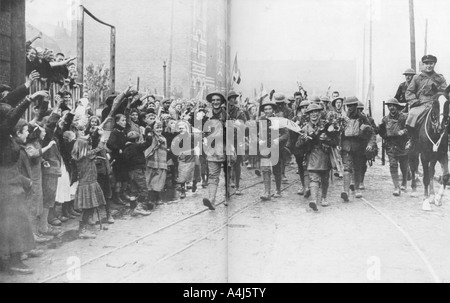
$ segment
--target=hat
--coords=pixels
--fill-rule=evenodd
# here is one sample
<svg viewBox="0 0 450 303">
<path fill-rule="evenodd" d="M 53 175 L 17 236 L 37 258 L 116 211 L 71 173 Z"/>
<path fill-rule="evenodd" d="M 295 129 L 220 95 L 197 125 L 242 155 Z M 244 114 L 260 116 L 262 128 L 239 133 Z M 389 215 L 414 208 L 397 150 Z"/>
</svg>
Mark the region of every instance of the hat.
<svg viewBox="0 0 450 303">
<path fill-rule="evenodd" d="M 358 104 L 358 100 L 359 101 L 357 97 L 356 96 L 352 96 L 350 97 L 346 97 L 344 100 L 344 105 L 348 106 L 349 105 L 353 105 Z"/>
<path fill-rule="evenodd" d="M 320 99 L 320 101 L 325 102 L 330 102 L 330 100 L 328 96 L 321 96 Z"/>
<path fill-rule="evenodd" d="M 408 69 L 402 74 L 405 75 L 416 75 L 416 73 L 414 69 L 408 68 L 410 69 Z"/>
<path fill-rule="evenodd" d="M 301 108 L 306 106 L 307 108 L 311 103 L 312 102 L 305 100 L 300 103 L 298 108 Z"/>
<path fill-rule="evenodd" d="M 422 57 L 422 61 L 423 63 L 428 62 L 432 62 L 436 63 L 437 61 L 437 57 L 436 57 L 432 55 L 426 55 Z"/>
<path fill-rule="evenodd" d="M 273 110 L 275 111 L 277 110 L 277 106 L 278 106 L 275 102 L 271 101 L 267 101 L 260 105 L 260 110 L 263 111 L 265 106 L 272 106 Z"/>
<path fill-rule="evenodd" d="M 162 102 L 163 104 L 167 103 L 171 103 L 172 102 L 171 99 L 167 98 L 163 99 Z"/>
<path fill-rule="evenodd" d="M 320 102 L 321 101 L 319 97 L 317 96 L 311 96 L 309 99 L 310 102 Z"/>
<path fill-rule="evenodd" d="M 222 93 L 221 93 L 217 91 L 215 92 L 213 92 L 207 95 L 206 98 L 208 102 L 212 103 L 212 97 L 215 95 L 219 96 L 221 98 L 222 104 L 226 103 L 226 100 Z"/>
<path fill-rule="evenodd" d="M 365 108 L 364 104 L 360 101 L 358 101 L 357 106 L 358 109 L 364 109 Z"/>
<path fill-rule="evenodd" d="M 284 94 L 280 93 L 276 93 L 273 95 L 273 99 L 274 99 L 276 103 L 289 103 L 286 98 Z"/>
<path fill-rule="evenodd" d="M 322 110 L 322 109 L 321 105 L 315 103 L 311 103 L 313 104 L 310 104 L 305 112 L 305 113 L 309 113 L 310 112 L 320 110 L 318 111 Z"/>
<path fill-rule="evenodd" d="M 335 102 L 339 100 L 342 102 L 344 102 L 344 99 L 340 97 L 333 99 L 331 103 L 333 107 L 335 106 Z"/>
<path fill-rule="evenodd" d="M 295 102 L 295 98 L 292 96 L 291 95 L 288 99 L 288 100 L 290 103 Z"/>
<path fill-rule="evenodd" d="M 399 107 L 403 107 L 403 105 L 399 103 L 399 102 L 396 98 L 392 98 L 385 102 L 385 105 L 389 105 L 391 104 L 395 105 Z"/>
<path fill-rule="evenodd" d="M 228 94 L 228 100 L 233 97 L 239 97 L 239 93 L 238 95 L 235 91 L 230 91 Z"/>
</svg>

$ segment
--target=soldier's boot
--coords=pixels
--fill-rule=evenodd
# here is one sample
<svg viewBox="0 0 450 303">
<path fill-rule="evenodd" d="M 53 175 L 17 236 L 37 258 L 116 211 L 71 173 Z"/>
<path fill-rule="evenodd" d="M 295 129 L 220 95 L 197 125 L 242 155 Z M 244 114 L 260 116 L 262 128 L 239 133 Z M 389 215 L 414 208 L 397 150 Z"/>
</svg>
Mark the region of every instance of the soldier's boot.
<svg viewBox="0 0 450 303">
<path fill-rule="evenodd" d="M 271 200 L 271 173 L 269 172 L 263 172 L 264 193 L 261 197 L 260 196 L 261 200 L 266 201 Z"/>
<path fill-rule="evenodd" d="M 312 197 L 312 201 L 309 203 L 309 207 L 315 211 L 316 213 L 318 210 L 317 204 L 318 204 L 320 200 L 320 192 L 319 183 L 315 182 L 312 182 L 310 186 L 311 193 Z"/>
<path fill-rule="evenodd" d="M 322 192 L 321 201 L 321 206 L 324 207 L 328 207 L 329 205 L 328 201 L 327 200 L 327 194 L 329 186 L 329 180 L 323 180 L 323 181 L 321 185 L 321 194 Z"/>
<path fill-rule="evenodd" d="M 276 191 L 273 197 L 275 198 L 279 198 L 281 197 L 281 193 L 282 175 L 280 174 L 274 174 L 274 176 L 276 187 Z"/>
<path fill-rule="evenodd" d="M 180 199 L 184 199 L 186 198 L 186 194 L 185 183 L 179 183 L 177 189 L 180 193 Z"/>
<path fill-rule="evenodd" d="M 218 185 L 216 184 L 209 184 L 208 187 L 208 198 L 204 198 L 203 200 L 203 204 L 211 210 L 215 210 L 215 201 Z"/>
<path fill-rule="evenodd" d="M 309 173 L 305 166 L 304 173 L 304 178 L 305 186 L 304 184 L 305 190 L 304 198 L 309 198 L 311 196 L 310 185 L 310 180 Z"/>
<path fill-rule="evenodd" d="M 344 172 L 343 183 L 343 190 L 341 193 L 341 198 L 342 198 L 344 202 L 349 202 L 349 191 L 351 179 L 351 173 L 347 171 Z"/>
<path fill-rule="evenodd" d="M 396 196 L 400 196 L 400 192 L 401 192 L 399 183 L 399 179 L 398 168 L 396 167 L 390 167 L 390 171 L 394 186 L 395 189 L 394 190 L 393 195 Z"/>
</svg>

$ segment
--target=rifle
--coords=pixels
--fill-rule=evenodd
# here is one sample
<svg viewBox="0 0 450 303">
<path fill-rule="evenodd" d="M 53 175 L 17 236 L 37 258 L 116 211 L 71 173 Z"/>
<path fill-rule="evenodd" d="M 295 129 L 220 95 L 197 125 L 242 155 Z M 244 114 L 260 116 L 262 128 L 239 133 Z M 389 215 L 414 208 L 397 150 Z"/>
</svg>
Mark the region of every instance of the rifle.
<svg viewBox="0 0 450 303">
<path fill-rule="evenodd" d="M 385 163 L 385 156 L 386 150 L 385 141 L 386 140 L 382 139 L 382 164 L 384 167 Z M 383 118 L 386 115 L 385 110 L 385 101 L 383 101 Z"/>
</svg>

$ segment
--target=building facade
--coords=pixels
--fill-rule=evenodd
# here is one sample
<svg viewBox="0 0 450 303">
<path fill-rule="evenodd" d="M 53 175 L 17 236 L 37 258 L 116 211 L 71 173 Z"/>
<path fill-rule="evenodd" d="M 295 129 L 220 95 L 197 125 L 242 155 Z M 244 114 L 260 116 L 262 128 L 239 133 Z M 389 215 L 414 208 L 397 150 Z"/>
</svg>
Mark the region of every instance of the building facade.
<svg viewBox="0 0 450 303">
<path fill-rule="evenodd" d="M 7 84 L 15 87 L 23 83 L 25 79 L 25 40 L 25 0 L 0 0 L 0 84 Z"/>
<path fill-rule="evenodd" d="M 170 0 L 166 1 L 150 0 L 132 0 L 128 5 L 122 1 L 92 0 L 82 0 L 81 4 L 92 13 L 100 19 L 115 26 L 117 31 L 116 52 L 116 86 L 118 90 L 126 87 L 129 78 L 134 79 L 140 78 L 140 91 L 148 89 L 159 94 L 164 94 L 164 62 L 167 63 L 166 76 L 167 95 L 185 98 L 204 98 L 209 91 L 219 90 L 225 92 L 227 85 L 227 53 L 229 49 L 227 34 L 227 0 Z M 109 65 L 109 36 L 106 29 L 85 16 L 85 68 L 89 63 Z M 76 29 L 71 31 L 76 34 Z"/>
</svg>

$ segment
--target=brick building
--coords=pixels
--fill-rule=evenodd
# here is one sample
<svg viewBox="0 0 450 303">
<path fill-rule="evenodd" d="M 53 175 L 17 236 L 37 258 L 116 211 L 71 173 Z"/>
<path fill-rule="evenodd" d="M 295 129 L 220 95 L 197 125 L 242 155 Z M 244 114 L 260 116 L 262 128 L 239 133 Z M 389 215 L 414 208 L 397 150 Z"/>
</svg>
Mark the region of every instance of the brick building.
<svg viewBox="0 0 450 303">
<path fill-rule="evenodd" d="M 227 32 L 227 0 L 169 0 L 165 1 L 153 0 L 134 0 L 129 2 L 100 0 L 82 0 L 81 4 L 100 19 L 115 26 L 117 30 L 116 71 L 116 86 L 118 90 L 126 86 L 129 78 L 135 79 L 139 76 L 141 90 L 148 88 L 162 94 L 164 86 L 163 75 L 163 62 L 167 59 L 167 89 L 171 95 L 188 98 L 194 97 L 203 91 L 203 97 L 208 91 L 219 90 L 226 91 L 227 71 L 226 64 L 229 51 Z M 90 17 L 86 16 L 85 33 L 85 67 L 90 63 L 103 63 L 109 65 L 109 30 L 95 23 Z"/>
<path fill-rule="evenodd" d="M 0 83 L 12 85 L 12 88 L 24 83 L 25 67 L 25 0 L 0 0 Z"/>
</svg>

